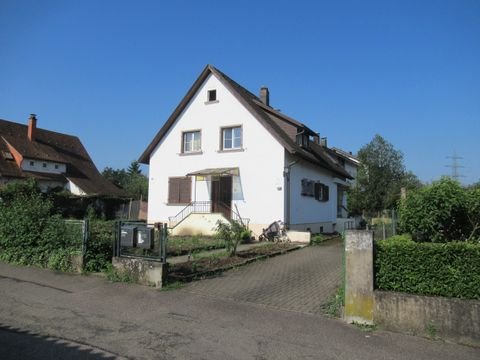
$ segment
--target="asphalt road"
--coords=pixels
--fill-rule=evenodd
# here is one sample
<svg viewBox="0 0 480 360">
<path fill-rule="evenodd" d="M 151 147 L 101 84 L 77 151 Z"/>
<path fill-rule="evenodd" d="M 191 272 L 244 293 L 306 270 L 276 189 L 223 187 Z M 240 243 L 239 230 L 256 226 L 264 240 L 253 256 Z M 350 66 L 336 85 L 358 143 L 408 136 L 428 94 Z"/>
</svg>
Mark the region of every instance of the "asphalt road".
<svg viewBox="0 0 480 360">
<path fill-rule="evenodd" d="M 161 291 L 146 287 L 129 284 L 109 283 L 102 278 L 60 274 L 40 269 L 17 267 L 0 263 L 0 359 L 38 359 L 38 354 L 43 355 L 42 359 L 94 359 L 122 357 L 137 359 L 381 359 L 476 359 L 480 359 L 480 349 L 381 331 L 365 332 L 354 326 L 320 315 L 282 309 L 261 304 L 211 296 L 188 287 L 171 291 Z M 266 266 L 274 259 L 261 262 Z"/>
</svg>

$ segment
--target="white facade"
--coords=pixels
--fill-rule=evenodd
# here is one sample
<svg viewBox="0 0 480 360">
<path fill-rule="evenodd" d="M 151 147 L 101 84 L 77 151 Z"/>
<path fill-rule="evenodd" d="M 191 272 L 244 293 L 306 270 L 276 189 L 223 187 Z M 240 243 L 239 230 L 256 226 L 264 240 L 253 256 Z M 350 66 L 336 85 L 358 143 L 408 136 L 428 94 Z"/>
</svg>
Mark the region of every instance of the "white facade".
<svg viewBox="0 0 480 360">
<path fill-rule="evenodd" d="M 231 176 L 231 200 L 228 205 L 243 218 L 248 218 L 250 227 L 256 236 L 260 235 L 262 230 L 274 221 L 280 220 L 287 223 L 292 230 L 309 230 L 314 233 L 337 231 L 337 188 L 348 186 L 346 181 L 337 177 L 333 171 L 323 167 L 311 157 L 311 162 L 288 151 L 280 138 L 272 134 L 272 129 L 267 129 L 239 99 L 237 90 L 225 85 L 216 73 L 209 73 L 195 89 L 193 96 L 189 93 L 187 104 L 183 103 L 175 115 L 161 131 L 158 139 L 154 141 L 144 154 L 148 154 L 149 180 L 148 223 L 167 222 L 185 209 L 188 204 L 169 204 L 169 179 L 198 173 L 192 177 L 190 202 L 206 204 L 213 203 L 214 183 L 216 175 L 206 175 L 210 169 L 235 169 L 226 176 Z M 241 148 L 233 150 L 223 150 L 222 129 L 230 127 L 241 127 Z M 302 182 L 304 178 L 329 188 L 328 200 L 302 195 Z M 183 222 L 182 231 L 188 231 L 194 221 Z M 202 228 L 200 224 L 192 233 L 198 233 Z M 216 90 L 212 101 L 212 90 Z M 206 218 L 197 215 L 196 219 Z"/>
<path fill-rule="evenodd" d="M 61 163 L 55 162 L 50 162 L 48 161 L 24 158 L 21 165 L 22 170 L 28 171 L 48 173 L 55 174 L 61 174 L 66 172 L 66 165 Z"/>
<path fill-rule="evenodd" d="M 263 227 L 275 220 L 284 218 L 284 190 L 283 186 L 284 148 L 271 135 L 214 75 L 210 75 L 167 133 L 153 151 L 150 158 L 148 222 L 167 222 L 168 218 L 180 212 L 185 205 L 168 205 L 168 181 L 170 177 L 180 177 L 192 172 L 210 168 L 224 168 L 239 167 L 239 176 L 233 176 L 232 209 L 236 205 L 241 216 L 250 219 L 250 225 L 252 229 Z M 221 129 L 230 126 L 242 126 L 242 149 L 238 151 L 221 151 Z M 182 133 L 193 130 L 201 130 L 201 152 L 193 154 L 182 154 Z M 192 200 L 199 201 L 210 200 L 211 192 L 211 183 L 208 178 L 196 182 L 192 176 Z M 207 92 L 216 89 L 217 101 L 207 103 Z"/>
</svg>

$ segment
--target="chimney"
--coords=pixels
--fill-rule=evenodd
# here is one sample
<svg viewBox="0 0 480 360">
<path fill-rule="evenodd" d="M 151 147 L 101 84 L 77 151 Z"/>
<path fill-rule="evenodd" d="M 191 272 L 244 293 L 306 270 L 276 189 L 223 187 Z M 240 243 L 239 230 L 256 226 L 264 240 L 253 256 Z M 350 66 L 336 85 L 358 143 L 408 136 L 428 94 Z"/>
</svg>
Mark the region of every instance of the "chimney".
<svg viewBox="0 0 480 360">
<path fill-rule="evenodd" d="M 28 137 L 30 141 L 34 141 L 35 140 L 37 121 L 36 114 L 30 114 L 28 125 Z"/>
<path fill-rule="evenodd" d="M 313 139 L 314 143 L 319 144 L 320 144 L 320 133 L 315 133 L 317 134 L 313 136 Z"/>
<path fill-rule="evenodd" d="M 269 91 L 267 87 L 266 86 L 262 86 L 260 89 L 260 96 L 259 96 L 261 100 L 265 105 L 270 106 L 269 103 Z"/>
<path fill-rule="evenodd" d="M 320 138 L 320 145 L 324 147 L 327 147 L 327 137 L 324 137 Z"/>
</svg>

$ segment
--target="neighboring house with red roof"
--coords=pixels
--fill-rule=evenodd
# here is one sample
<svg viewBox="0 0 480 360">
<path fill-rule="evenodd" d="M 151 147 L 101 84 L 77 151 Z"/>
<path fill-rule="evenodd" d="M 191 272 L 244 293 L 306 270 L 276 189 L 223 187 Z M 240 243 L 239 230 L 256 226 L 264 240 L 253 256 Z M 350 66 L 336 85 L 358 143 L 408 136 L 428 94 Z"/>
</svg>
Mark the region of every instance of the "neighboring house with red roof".
<svg viewBox="0 0 480 360">
<path fill-rule="evenodd" d="M 170 117 L 156 135 L 139 159 L 141 163 L 150 164 L 148 222 L 169 222 L 173 233 L 210 233 L 219 218 L 248 218 L 251 230 L 257 235 L 273 221 L 282 220 L 292 230 L 309 230 L 315 233 L 341 231 L 347 219 L 337 217 L 340 208 L 346 205 L 345 190 L 354 176 L 346 170 L 346 164 L 353 165 L 349 154 L 329 149 L 324 138 L 304 124 L 271 107 L 269 89 L 261 87 L 259 98 L 211 65 L 207 65 Z"/>
<path fill-rule="evenodd" d="M 35 179 L 43 191 L 53 188 L 61 187 L 76 195 L 85 196 L 98 195 L 119 196 L 123 194 L 122 190 L 111 183 L 101 175 L 78 137 L 37 128 L 37 117 L 32 113 L 27 125 L 0 119 L 0 185 L 11 181 L 31 178 Z"/>
</svg>

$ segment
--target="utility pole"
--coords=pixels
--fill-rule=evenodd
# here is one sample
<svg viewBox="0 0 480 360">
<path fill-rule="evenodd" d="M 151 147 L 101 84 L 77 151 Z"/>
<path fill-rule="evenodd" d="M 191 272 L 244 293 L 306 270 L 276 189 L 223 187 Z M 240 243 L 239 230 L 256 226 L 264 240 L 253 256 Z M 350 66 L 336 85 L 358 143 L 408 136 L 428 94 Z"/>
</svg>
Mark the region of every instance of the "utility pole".
<svg viewBox="0 0 480 360">
<path fill-rule="evenodd" d="M 450 175 L 453 179 L 458 180 L 462 177 L 464 177 L 464 175 L 460 174 L 459 170 L 460 168 L 464 168 L 464 166 L 460 165 L 459 160 L 460 160 L 464 159 L 462 158 L 464 157 L 458 156 L 455 151 L 452 156 L 447 156 L 448 159 L 451 159 L 451 164 L 445 166 L 451 168 L 451 175 Z"/>
</svg>

